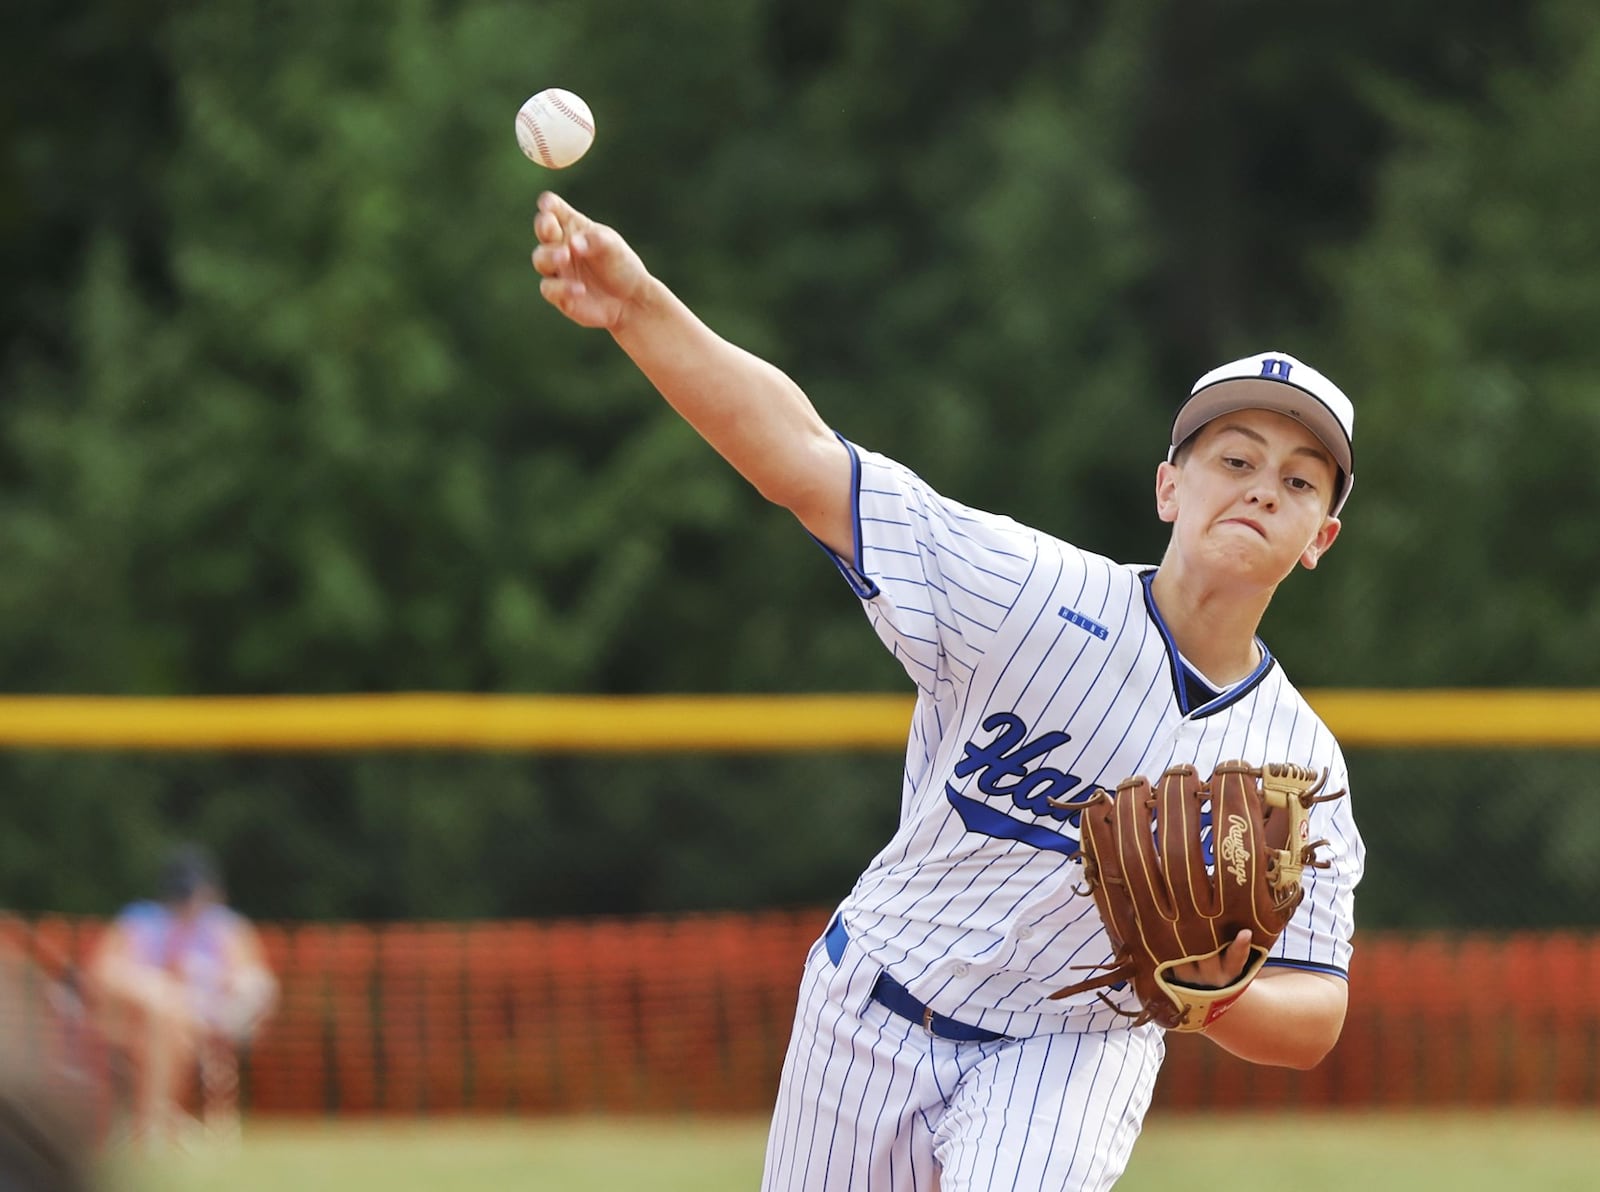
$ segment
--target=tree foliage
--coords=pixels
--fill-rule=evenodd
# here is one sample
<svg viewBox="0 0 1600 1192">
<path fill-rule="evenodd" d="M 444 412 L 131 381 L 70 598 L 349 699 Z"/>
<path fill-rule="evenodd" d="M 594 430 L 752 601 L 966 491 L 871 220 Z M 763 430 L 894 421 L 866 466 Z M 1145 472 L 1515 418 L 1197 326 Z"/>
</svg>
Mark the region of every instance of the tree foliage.
<svg viewBox="0 0 1600 1192">
<path fill-rule="evenodd" d="M 24 0 L 0 56 L 0 253 L 12 282 L 1 303 L 0 684 L 6 691 L 162 694 L 410 690 L 642 692 L 903 689 L 845 586 L 787 515 L 765 505 L 660 403 L 607 338 L 566 325 L 541 304 L 527 260 L 534 197 L 550 183 L 627 236 L 712 326 L 790 371 L 842 434 L 902 459 L 948 493 L 1122 558 L 1154 560 L 1164 545 L 1149 493 L 1171 411 L 1196 374 L 1239 352 L 1278 346 L 1318 363 L 1357 398 L 1359 480 L 1340 545 L 1317 572 L 1284 585 L 1265 632 L 1302 685 L 1592 684 L 1600 637 L 1592 527 L 1600 411 L 1594 326 L 1600 183 L 1585 149 L 1600 131 L 1600 20 L 1578 0 L 1284 6 L 1257 0 L 706 2 L 692 5 L 420 0 L 319 5 L 98 0 L 77 8 Z M 0 760 L 0 902 L 102 911 L 134 891 L 162 839 L 197 833 L 222 848 L 242 902 L 262 915 L 522 914 L 834 899 L 893 824 L 895 758 L 820 758 L 778 765 L 687 758 L 618 764 L 503 758 L 193 759 L 18 755 Z M 598 114 L 597 148 L 563 175 L 543 174 L 516 153 L 510 117 L 543 85 L 576 89 Z M 1373 760 L 1367 798 L 1397 798 L 1413 771 Z M 1600 808 L 1566 832 L 1600 843 Z M 1554 890 L 1578 880 L 1552 861 Z"/>
</svg>

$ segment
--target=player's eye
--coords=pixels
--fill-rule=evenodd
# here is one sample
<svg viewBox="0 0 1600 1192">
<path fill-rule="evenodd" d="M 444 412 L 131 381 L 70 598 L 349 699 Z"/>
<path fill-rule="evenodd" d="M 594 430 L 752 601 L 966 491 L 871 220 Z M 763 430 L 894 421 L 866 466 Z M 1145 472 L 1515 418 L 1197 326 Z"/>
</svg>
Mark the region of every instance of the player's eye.
<svg viewBox="0 0 1600 1192">
<path fill-rule="evenodd" d="M 1249 466 L 1247 461 L 1238 457 L 1223 456 L 1222 460 L 1224 467 L 1231 470 L 1241 470 Z"/>
<path fill-rule="evenodd" d="M 1286 481 L 1290 487 L 1298 492 L 1314 492 L 1316 488 L 1315 484 L 1305 478 L 1296 476 L 1289 476 Z"/>
</svg>

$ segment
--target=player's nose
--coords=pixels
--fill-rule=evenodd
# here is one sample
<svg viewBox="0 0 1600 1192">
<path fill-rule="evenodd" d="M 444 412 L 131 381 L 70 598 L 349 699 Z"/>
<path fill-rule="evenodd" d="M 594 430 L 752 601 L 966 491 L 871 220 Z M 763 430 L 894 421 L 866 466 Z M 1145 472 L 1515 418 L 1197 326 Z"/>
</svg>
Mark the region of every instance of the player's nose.
<svg viewBox="0 0 1600 1192">
<path fill-rule="evenodd" d="M 1259 476 L 1253 479 L 1247 494 L 1247 499 L 1251 504 L 1271 509 L 1276 508 L 1277 498 L 1277 489 L 1274 483 L 1269 483 L 1266 477 Z"/>
</svg>

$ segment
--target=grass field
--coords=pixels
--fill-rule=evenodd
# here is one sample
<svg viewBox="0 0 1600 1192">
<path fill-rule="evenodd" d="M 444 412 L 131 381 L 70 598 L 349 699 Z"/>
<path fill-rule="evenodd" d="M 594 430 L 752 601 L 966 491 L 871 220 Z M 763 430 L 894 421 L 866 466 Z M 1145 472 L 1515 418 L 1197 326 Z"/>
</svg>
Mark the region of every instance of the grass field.
<svg viewBox="0 0 1600 1192">
<path fill-rule="evenodd" d="M 247 1123 L 243 1146 L 235 1154 L 204 1153 L 124 1164 L 112 1186 L 132 1192 L 550 1192 L 744 1192 L 758 1185 L 766 1130 L 762 1121 L 544 1119 L 483 1122 L 434 1121 L 297 1125 Z M 1210 1192 L 1394 1192 L 1445 1188 L 1453 1192 L 1576 1192 L 1600 1187 L 1600 1119 L 1593 1113 L 1549 1114 L 1495 1113 L 1482 1115 L 1160 1116 L 1150 1119 L 1118 1192 Z"/>
</svg>

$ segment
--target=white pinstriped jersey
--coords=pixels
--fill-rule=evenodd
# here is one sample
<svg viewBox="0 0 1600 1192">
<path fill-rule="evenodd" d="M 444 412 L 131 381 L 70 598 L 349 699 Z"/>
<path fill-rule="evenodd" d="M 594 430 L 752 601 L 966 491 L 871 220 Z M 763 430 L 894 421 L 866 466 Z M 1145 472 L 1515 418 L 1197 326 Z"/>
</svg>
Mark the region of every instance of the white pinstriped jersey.
<svg viewBox="0 0 1600 1192">
<path fill-rule="evenodd" d="M 1086 975 L 1079 967 L 1105 962 L 1111 951 L 1092 899 L 1081 891 L 1075 813 L 1048 805 L 1051 799 L 1080 800 L 1135 773 L 1155 778 L 1170 764 L 1190 761 L 1204 775 L 1220 761 L 1291 762 L 1329 771 L 1328 790 L 1348 789 L 1346 764 L 1336 741 L 1262 645 L 1258 670 L 1223 692 L 1212 690 L 1179 655 L 1148 590 L 1153 569 L 1115 563 L 1003 517 L 976 511 L 940 496 L 909 470 L 884 456 L 852 447 L 858 514 L 855 559 L 834 559 L 864 603 L 869 619 L 918 687 L 904 774 L 901 824 L 840 907 L 851 936 L 871 959 L 941 1014 L 1015 1038 L 1065 1030 L 1101 1030 L 1121 1022 L 1090 993 L 1052 1002 L 1048 995 Z M 1349 967 L 1354 888 L 1363 870 L 1363 846 L 1346 797 L 1313 807 L 1310 835 L 1330 841 L 1320 852 L 1331 868 L 1306 871 L 1306 897 L 1268 962 L 1343 975 Z"/>
</svg>

